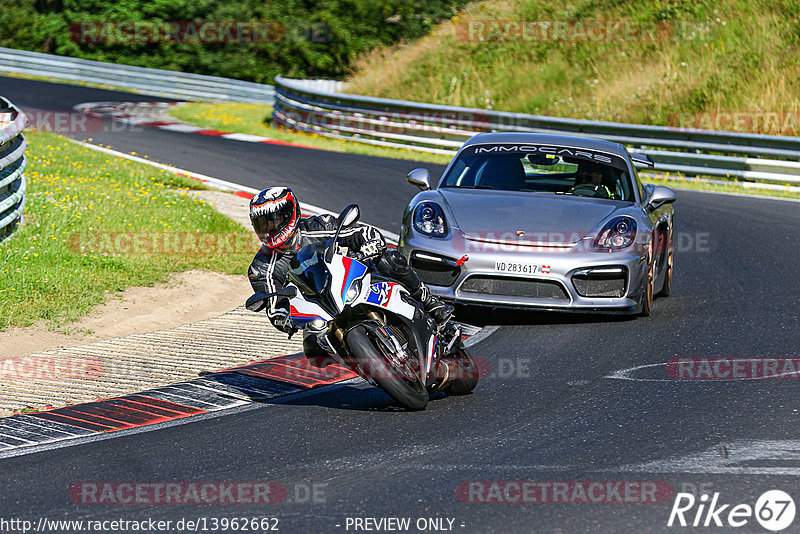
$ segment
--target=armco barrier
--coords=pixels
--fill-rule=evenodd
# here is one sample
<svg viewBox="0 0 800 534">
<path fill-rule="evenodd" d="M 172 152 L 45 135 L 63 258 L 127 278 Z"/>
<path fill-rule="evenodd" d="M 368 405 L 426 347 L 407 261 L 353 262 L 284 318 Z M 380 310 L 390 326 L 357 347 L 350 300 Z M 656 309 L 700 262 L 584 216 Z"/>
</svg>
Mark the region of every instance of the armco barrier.
<svg viewBox="0 0 800 534">
<path fill-rule="evenodd" d="M 50 78 L 96 83 L 128 88 L 155 95 L 179 99 L 213 101 L 237 101 L 257 103 L 272 103 L 274 92 L 273 86 L 231 79 L 173 71 L 130 66 L 6 48 L 0 48 L 0 72 L 8 72 L 44 76 Z"/>
<path fill-rule="evenodd" d="M 303 83 L 278 76 L 275 81 L 274 123 L 286 128 L 369 144 L 452 155 L 464 141 L 476 133 L 491 131 L 520 131 L 588 136 L 619 142 L 651 156 L 659 170 L 695 175 L 707 175 L 785 183 L 800 183 L 800 137 L 740 133 L 570 119 L 488 110 L 463 108 L 322 91 Z"/>
<path fill-rule="evenodd" d="M 21 220 L 25 202 L 26 181 L 23 173 L 26 165 L 24 153 L 27 146 L 27 142 L 21 132 L 29 124 L 25 114 L 4 98 L 0 96 L 0 241 L 9 236 L 18 226 Z"/>
</svg>

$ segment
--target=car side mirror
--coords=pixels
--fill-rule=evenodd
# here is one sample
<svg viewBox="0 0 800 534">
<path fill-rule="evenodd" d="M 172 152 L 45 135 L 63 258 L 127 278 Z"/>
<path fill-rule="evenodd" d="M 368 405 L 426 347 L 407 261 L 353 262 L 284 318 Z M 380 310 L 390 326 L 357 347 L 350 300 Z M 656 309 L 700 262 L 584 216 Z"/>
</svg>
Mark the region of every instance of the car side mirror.
<svg viewBox="0 0 800 534">
<path fill-rule="evenodd" d="M 647 208 L 651 211 L 657 209 L 663 205 L 675 202 L 676 198 L 674 191 L 668 187 L 662 186 L 655 186 L 647 202 Z"/>
<path fill-rule="evenodd" d="M 409 172 L 407 176 L 407 181 L 411 184 L 416 186 L 422 190 L 430 190 L 430 171 L 426 168 L 417 168 Z"/>
</svg>

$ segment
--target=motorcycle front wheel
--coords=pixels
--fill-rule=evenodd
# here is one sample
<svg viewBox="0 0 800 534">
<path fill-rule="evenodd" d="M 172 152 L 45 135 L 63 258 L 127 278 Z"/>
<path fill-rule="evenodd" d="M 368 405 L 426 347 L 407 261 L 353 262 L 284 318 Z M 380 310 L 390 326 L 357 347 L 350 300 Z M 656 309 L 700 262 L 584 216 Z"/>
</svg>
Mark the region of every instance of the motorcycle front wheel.
<svg viewBox="0 0 800 534">
<path fill-rule="evenodd" d="M 428 404 L 428 392 L 420 379 L 413 381 L 406 379 L 395 372 L 378 349 L 374 345 L 363 326 L 357 326 L 350 330 L 345 338 L 351 354 L 363 372 L 370 378 L 393 399 L 408 409 L 414 411 L 423 410 Z"/>
</svg>

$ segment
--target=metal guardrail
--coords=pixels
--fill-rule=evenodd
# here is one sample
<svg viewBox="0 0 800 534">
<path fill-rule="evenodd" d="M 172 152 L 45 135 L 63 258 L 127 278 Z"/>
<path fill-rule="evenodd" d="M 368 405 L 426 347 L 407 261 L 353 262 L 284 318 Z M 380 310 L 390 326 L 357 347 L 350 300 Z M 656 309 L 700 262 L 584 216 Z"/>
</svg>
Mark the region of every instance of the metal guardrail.
<svg viewBox="0 0 800 534">
<path fill-rule="evenodd" d="M 619 142 L 651 156 L 658 170 L 695 175 L 706 175 L 784 183 L 800 183 L 800 137 L 754 134 L 570 119 L 488 110 L 454 107 L 407 101 L 378 98 L 316 90 L 294 80 L 277 76 L 275 82 L 274 123 L 285 128 L 369 144 L 451 155 L 470 137 L 478 132 L 499 131 L 520 131 L 588 136 Z"/>
<path fill-rule="evenodd" d="M 50 78 L 96 83 L 128 88 L 159 96 L 189 100 L 214 101 L 236 101 L 258 103 L 273 103 L 274 86 L 225 78 L 172 71 L 115 64 L 0 47 L 0 72 L 8 72 L 42 76 Z"/>
<path fill-rule="evenodd" d="M 0 241 L 9 236 L 20 224 L 25 203 L 26 180 L 23 173 L 26 166 L 26 160 L 24 154 L 27 147 L 27 142 L 21 132 L 29 124 L 26 115 L 4 98 L 0 96 Z"/>
</svg>

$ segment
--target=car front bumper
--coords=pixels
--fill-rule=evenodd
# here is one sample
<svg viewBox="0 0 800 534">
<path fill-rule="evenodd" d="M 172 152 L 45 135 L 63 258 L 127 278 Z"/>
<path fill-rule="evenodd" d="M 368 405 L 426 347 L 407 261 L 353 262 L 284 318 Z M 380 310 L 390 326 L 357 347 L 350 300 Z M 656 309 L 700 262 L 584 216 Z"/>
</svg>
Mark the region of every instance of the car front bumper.
<svg viewBox="0 0 800 534">
<path fill-rule="evenodd" d="M 635 313 L 641 308 L 641 299 L 648 271 L 648 256 L 646 248 L 635 244 L 625 251 L 601 252 L 590 250 L 580 243 L 569 246 L 526 246 L 479 242 L 466 239 L 459 233 L 443 240 L 414 234 L 405 228 L 399 248 L 434 294 L 445 300 L 462 304 L 564 311 Z M 498 272 L 498 263 L 522 265 L 524 273 Z M 455 265 L 464 255 L 468 258 L 460 265 Z"/>
</svg>

